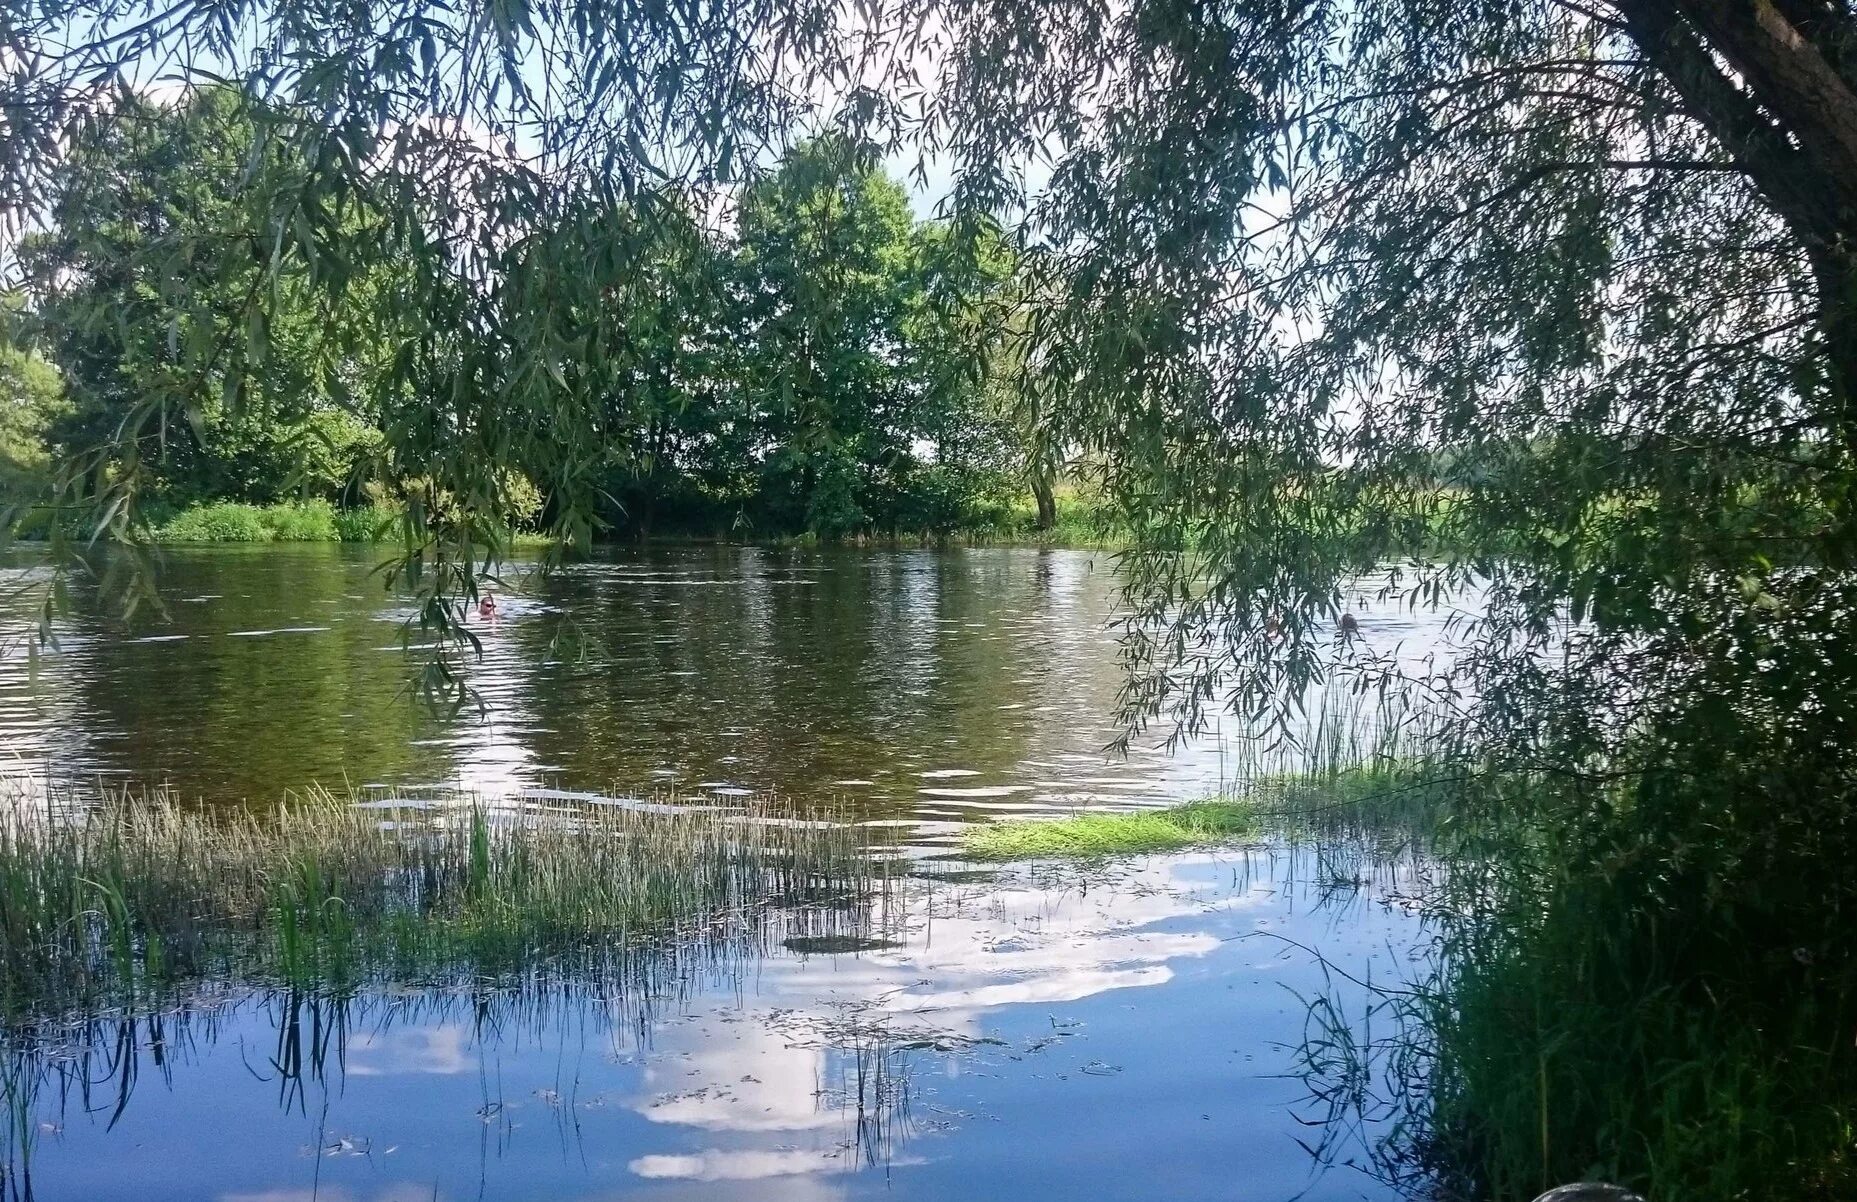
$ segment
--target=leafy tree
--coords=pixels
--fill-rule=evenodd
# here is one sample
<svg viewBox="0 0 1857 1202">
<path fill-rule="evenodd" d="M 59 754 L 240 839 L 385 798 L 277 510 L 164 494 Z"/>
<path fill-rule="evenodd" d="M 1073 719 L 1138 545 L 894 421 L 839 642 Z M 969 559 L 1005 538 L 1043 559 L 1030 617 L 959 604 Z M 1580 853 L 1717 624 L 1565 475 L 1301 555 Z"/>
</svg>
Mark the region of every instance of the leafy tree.
<svg viewBox="0 0 1857 1202">
<path fill-rule="evenodd" d="M 45 437 L 65 411 L 65 387 L 57 369 L 37 354 L 20 334 L 19 308 L 9 305 L 1 311 L 7 319 L 6 338 L 0 338 L 0 497 L 9 502 L 36 498 L 50 482 L 52 456 Z"/>
<path fill-rule="evenodd" d="M 828 536 L 846 534 L 894 516 L 894 482 L 918 423 L 916 391 L 909 377 L 904 327 L 917 274 L 913 224 L 903 189 L 875 168 L 873 148 L 839 137 L 824 137 L 795 148 L 774 171 L 750 185 L 740 207 L 740 251 L 749 389 L 759 400 L 755 417 L 769 448 L 762 460 L 763 494 L 791 493 L 807 528 Z"/>
<path fill-rule="evenodd" d="M 324 308 L 371 253 L 406 268 L 392 308 L 390 394 L 450 417 L 391 425 L 386 436 L 400 470 L 446 476 L 452 496 L 494 500 L 498 464 L 555 462 L 551 507 L 565 530 L 595 487 L 592 415 L 562 383 L 578 340 L 488 338 L 484 370 L 455 371 L 511 252 L 590 193 L 632 199 L 668 176 L 713 201 L 746 181 L 738 221 L 765 273 L 760 320 L 796 352 L 765 375 L 808 455 L 829 449 L 863 481 L 897 449 L 909 400 L 878 332 L 894 328 L 903 225 L 897 196 L 821 183 L 870 132 L 940 152 L 954 165 L 953 210 L 1016 221 L 1042 253 L 1033 357 L 1050 412 L 1079 434 L 1147 549 L 1130 558 L 1132 715 L 1166 711 L 1190 726 L 1207 703 L 1256 708 L 1321 670 L 1315 631 L 1346 581 L 1433 520 L 1435 452 L 1462 446 L 1481 470 L 1450 499 L 1457 546 L 1505 548 L 1426 569 L 1425 587 L 1492 582 L 1478 690 L 1490 737 L 1515 748 L 1572 737 L 1600 747 L 1643 727 L 1591 707 L 1563 707 L 1575 730 L 1499 721 L 1576 682 L 1657 680 L 1669 699 L 1704 665 L 1692 629 L 1763 628 L 1765 597 L 1820 608 L 1849 557 L 1853 353 L 1851 11 L 1823 0 L 1396 0 L 1390 4 L 1238 2 L 1211 10 L 1160 0 L 1106 13 L 1079 0 L 1008 6 L 905 0 L 854 28 L 815 0 L 614 13 L 582 3 L 442 9 L 412 1 L 387 22 L 295 3 L 260 4 L 223 23 L 184 9 L 119 38 L 117 0 L 90 0 L 23 16 L 15 38 L 36 57 L 4 83 L 20 126 L 3 198 L 23 218 L 48 194 L 109 210 L 91 166 L 154 150 L 107 126 L 122 69 L 178 52 L 225 69 L 264 103 L 242 179 L 239 205 L 188 201 L 199 232 L 163 235 L 170 251 L 238 244 L 250 255 L 211 280 L 175 273 L 187 320 L 132 324 L 174 333 L 145 357 L 153 382 L 118 448 L 182 429 L 196 379 L 275 343 L 294 290 L 249 282 L 302 280 Z M 794 72 L 822 80 L 845 128 L 763 182 L 754 166 L 818 114 Z M 1536 655 L 1564 609 L 1594 621 L 1565 672 L 1542 672 Z M 871 234 L 862 259 L 800 220 L 826 211 Z M 1286 645 L 1262 637 L 1263 614 L 1282 609 L 1293 636 Z M 1031 196 L 1025 164 L 1050 159 L 1049 186 Z M 60 320 L 67 337 L 105 337 L 97 322 Z M 855 419 L 831 408 L 838 392 L 865 398 Z M 250 304 L 201 306 L 231 289 Z M 1505 460 L 1498 447 L 1550 449 Z"/>
<path fill-rule="evenodd" d="M 8 344 L 0 345 L 0 497 L 14 498 L 41 491 L 48 480 L 51 460 L 47 439 L 48 431 L 65 411 L 63 384 L 56 369 L 33 351 Z"/>
<path fill-rule="evenodd" d="M 366 320 L 352 311 L 335 324 L 295 278 L 267 272 L 261 236 L 248 228 L 242 192 L 267 169 L 301 179 L 305 166 L 262 144 L 249 100 L 230 88 L 197 91 L 174 108 L 131 96 L 97 114 L 74 134 L 75 144 L 54 182 L 49 231 L 27 238 L 19 249 L 26 289 L 73 401 L 50 433 L 66 460 L 95 473 L 142 476 L 154 494 L 177 503 L 209 497 L 271 502 L 300 488 L 329 497 L 340 494 L 371 438 L 367 423 L 332 397 L 351 394 L 365 365 Z"/>
</svg>

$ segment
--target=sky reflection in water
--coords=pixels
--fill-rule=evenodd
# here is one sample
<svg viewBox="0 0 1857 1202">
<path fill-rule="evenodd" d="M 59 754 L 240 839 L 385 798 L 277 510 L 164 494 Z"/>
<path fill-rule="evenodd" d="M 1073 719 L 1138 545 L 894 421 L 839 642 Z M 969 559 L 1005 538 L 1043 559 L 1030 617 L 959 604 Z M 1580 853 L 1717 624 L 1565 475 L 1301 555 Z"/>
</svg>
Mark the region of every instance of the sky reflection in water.
<svg viewBox="0 0 1857 1202">
<path fill-rule="evenodd" d="M 1319 1173 L 1297 1142 L 1303 1085 L 1285 1076 L 1303 1029 L 1303 995 L 1324 985 L 1308 944 L 1351 972 L 1385 979 L 1409 974 L 1419 925 L 1396 904 L 1397 872 L 1361 890 L 1324 895 L 1291 880 L 1311 867 L 1262 850 L 1140 859 L 1103 875 L 1012 870 L 996 883 L 915 883 L 877 923 L 891 946 L 825 955 L 778 950 L 719 973 L 692 965 L 657 997 L 588 997 L 567 989 L 477 1000 L 465 993 L 371 993 L 337 1007 L 254 994 L 136 1029 L 131 1092 L 112 1128 L 125 1063 L 108 1030 L 89 1063 L 62 1062 L 92 1079 L 90 1100 L 45 1084 L 36 1102 L 32 1181 L 37 1198 L 380 1202 L 419 1199 L 920 1199 L 1389 1198 L 1383 1187 L 1345 1166 Z"/>
<path fill-rule="evenodd" d="M 1304 1036 L 1304 997 L 1330 983 L 1309 947 L 1352 975 L 1383 980 L 1409 974 L 1419 924 L 1372 889 L 1319 898 L 1277 855 L 1233 852 L 1141 859 L 1101 877 L 1027 876 L 917 886 L 878 923 L 879 943 L 854 951 L 812 929 L 750 961 L 679 960 L 655 995 L 542 984 L 519 995 L 419 990 L 370 992 L 343 1005 L 244 991 L 152 1023 L 102 1019 L 70 1047 L 38 1049 L 31 1184 L 36 1198 L 384 1202 L 442 1199 L 1142 1199 L 1385 1199 L 1393 1194 L 1353 1168 L 1313 1171 L 1290 1051 Z M 895 826 L 897 844 L 946 844 L 961 821 L 1074 807 L 1158 804 L 1213 792 L 1233 771 L 1232 748 L 1213 736 L 1174 753 L 1139 746 L 1126 762 L 1105 758 L 1118 682 L 1106 557 L 1073 551 L 787 552 L 731 547 L 618 552 L 544 582 L 511 583 L 472 678 L 488 709 L 447 720 L 408 703 L 396 605 L 371 575 L 375 551 L 316 547 L 171 553 L 160 580 L 169 618 L 124 632 L 95 610 L 72 614 L 57 646 L 34 660 L 15 637 L 0 652 L 0 745 L 15 768 L 174 785 L 183 796 L 266 802 L 310 782 L 378 786 L 402 796 L 432 787 L 731 797 L 740 790 L 781 792 L 835 815 Z M 1368 644 L 1417 664 L 1444 646 L 1445 615 L 1381 608 L 1361 602 Z M 21 599 L 0 590 L 0 633 L 27 628 Z M 39 569 L 19 558 L 0 564 L 0 587 L 30 579 Z"/>
</svg>

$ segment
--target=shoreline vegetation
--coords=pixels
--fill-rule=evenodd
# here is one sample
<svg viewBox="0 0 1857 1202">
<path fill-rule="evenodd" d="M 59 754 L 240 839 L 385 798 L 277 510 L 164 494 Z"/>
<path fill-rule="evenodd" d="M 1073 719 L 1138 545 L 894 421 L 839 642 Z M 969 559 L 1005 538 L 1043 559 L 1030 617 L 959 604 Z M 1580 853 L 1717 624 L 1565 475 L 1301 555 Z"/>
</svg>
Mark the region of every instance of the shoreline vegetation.
<svg viewBox="0 0 1857 1202">
<path fill-rule="evenodd" d="M 1393 1119 L 1399 1136 L 1343 1150 L 1398 1185 L 1442 1184 L 1454 1198 L 1532 1196 L 1541 1182 L 1602 1175 L 1658 1197 L 1744 1197 L 1755 1183 L 1789 1182 L 1758 1196 L 1801 1201 L 1850 1196 L 1853 1050 L 1822 1039 L 1839 986 L 1819 981 L 1811 952 L 1753 942 L 1734 928 L 1669 934 L 1651 971 L 1611 917 L 1637 890 L 1629 872 L 1594 877 L 1581 848 L 1549 838 L 1570 786 L 1553 778 L 1466 775 L 1391 737 L 1364 738 L 1337 713 L 1308 768 L 1252 772 L 1223 797 L 1145 811 L 999 821 L 970 829 L 952 852 L 974 863 L 1107 860 L 1115 856 L 1277 840 L 1315 850 L 1322 882 L 1359 889 L 1363 862 L 1404 865 L 1394 904 L 1416 906 L 1432 926 L 1430 949 L 1408 978 L 1376 984 L 1364 1016 L 1325 996 L 1309 997 L 1309 1041 L 1295 1055 L 1327 1140 L 1346 1140 Z M 172 1007 L 201 985 L 267 985 L 342 996 L 364 986 L 551 975 L 619 981 L 660 971 L 668 956 L 742 960 L 785 935 L 864 934 L 895 876 L 862 830 L 754 799 L 733 806 L 493 806 L 473 798 L 364 798 L 316 791 L 268 809 L 216 812 L 159 794 L 117 794 L 88 803 L 16 785 L 0 812 L 0 1025 L 27 1025 L 113 1006 Z M 1766 967 L 1697 981 L 1686 963 L 1699 953 L 1718 965 L 1735 945 Z M 1760 978 L 1778 985 L 1751 993 L 1732 984 Z M 1611 784 L 1605 804 L 1625 804 L 1626 792 Z"/>
<path fill-rule="evenodd" d="M 0 809 L 0 1024 L 172 996 L 192 983 L 213 981 L 341 990 L 376 982 L 498 977 L 548 968 L 597 976 L 623 974 L 636 953 L 678 946 L 752 949 L 767 923 L 815 925 L 817 935 L 855 924 L 880 868 L 856 827 L 805 821 L 775 802 L 755 802 L 729 809 L 657 805 L 495 808 L 476 798 L 363 800 L 316 791 L 263 810 L 211 811 L 161 793 L 116 793 L 78 807 L 58 793 L 35 795 L 18 786 Z"/>
<path fill-rule="evenodd" d="M 869 546 L 1008 545 L 1115 550 L 1127 543 L 1101 506 L 1073 492 L 1059 492 L 1052 523 L 1040 529 L 1034 500 L 1027 495 L 984 519 L 943 532 L 902 530 L 824 538 L 812 533 L 758 535 L 750 529 L 664 530 L 646 537 L 634 532 L 615 532 L 594 542 L 605 546 L 735 543 L 798 547 L 833 545 Z M 198 503 L 176 511 L 153 514 L 145 537 L 154 546 L 197 546 L 285 544 L 386 544 L 400 538 L 405 514 L 398 506 L 380 503 L 344 508 L 320 499 L 259 504 L 223 500 Z M 42 512 L 28 509 L 7 534 L 20 541 L 40 541 L 48 534 Z M 551 535 L 519 528 L 509 533 L 510 547 L 535 550 L 553 544 Z"/>
<path fill-rule="evenodd" d="M 1082 861 L 1276 839 L 1313 848 L 1338 886 L 1358 885 L 1361 864 L 1404 862 L 1413 870 L 1396 900 L 1422 912 L 1433 933 L 1430 953 L 1409 978 L 1375 984 L 1364 1013 L 1328 996 L 1309 997 L 1308 1041 L 1295 1052 L 1327 1155 L 1356 1157 L 1379 1178 L 1408 1192 L 1462 1199 L 1532 1197 L 1553 1183 L 1592 1178 L 1624 1182 L 1648 1198 L 1763 1198 L 1825 1202 L 1857 1191 L 1857 1054 L 1848 1037 L 1852 982 L 1808 931 L 1771 929 L 1757 908 L 1735 917 L 1703 898 L 1682 897 L 1685 881 L 1647 880 L 1627 853 L 1594 861 L 1595 848 L 1562 838 L 1566 811 L 1634 813 L 1643 806 L 1628 778 L 1600 783 L 1535 774 L 1473 772 L 1416 757 L 1255 778 L 1225 797 L 1158 810 L 1007 820 L 969 830 L 962 849 L 976 860 Z M 1646 891 L 1677 898 L 1696 924 L 1641 931 L 1616 918 L 1647 907 Z M 1359 1147 L 1347 1143 L 1372 1124 L 1391 1122 L 1397 1133 Z M 1747 869 L 1718 869 L 1717 888 Z"/>
<path fill-rule="evenodd" d="M 1259 775 L 1218 795 L 1164 807 L 1000 820 L 970 828 L 962 837 L 962 852 L 978 860 L 1085 859 L 1255 842 L 1270 836 L 1292 842 L 1367 841 L 1389 852 L 1422 839 L 1437 821 L 1440 800 L 1448 796 L 1456 780 L 1436 767 L 1414 759 L 1382 759 L 1367 764 L 1319 764 L 1311 769 Z"/>
<path fill-rule="evenodd" d="M 964 833 L 961 846 L 964 853 L 976 859 L 1004 861 L 1040 858 L 1090 858 L 1181 849 L 1227 842 L 1260 833 L 1255 806 L 1242 800 L 1206 799 L 1165 808 L 1104 813 L 1084 813 L 1049 819 L 1011 819 L 973 827 Z"/>
</svg>

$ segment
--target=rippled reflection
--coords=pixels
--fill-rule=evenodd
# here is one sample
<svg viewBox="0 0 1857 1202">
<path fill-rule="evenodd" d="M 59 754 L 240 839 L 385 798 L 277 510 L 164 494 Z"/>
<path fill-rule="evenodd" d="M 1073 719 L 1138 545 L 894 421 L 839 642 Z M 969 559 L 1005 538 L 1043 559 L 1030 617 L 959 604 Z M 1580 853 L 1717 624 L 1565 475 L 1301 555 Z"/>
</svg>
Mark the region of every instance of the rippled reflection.
<svg viewBox="0 0 1857 1202">
<path fill-rule="evenodd" d="M 168 617 L 123 630 L 83 608 L 63 626 L 58 646 L 32 658 L 20 637 L 31 621 L 14 587 L 42 572 L 26 560 L 0 566 L 0 625 L 12 633 L 0 655 L 0 744 L 17 763 L 67 774 L 172 782 L 185 796 L 268 801 L 307 784 L 454 785 L 496 794 L 524 787 L 721 794 L 765 790 L 846 807 L 867 817 L 950 821 L 1087 804 L 1111 806 L 1211 792 L 1235 757 L 1214 734 L 1173 756 L 1141 747 L 1126 761 L 1106 760 L 1119 672 L 1108 620 L 1113 583 L 1105 557 L 1081 552 L 1014 550 L 805 552 L 733 547 L 655 549 L 573 567 L 544 581 L 517 574 L 494 623 L 480 627 L 486 653 L 470 675 L 488 708 L 443 721 L 408 700 L 403 605 L 384 593 L 369 549 L 311 546 L 168 552 L 160 582 Z M 1441 641 L 1445 615 L 1385 606 L 1362 610 L 1369 644 L 1422 656 Z"/>
</svg>

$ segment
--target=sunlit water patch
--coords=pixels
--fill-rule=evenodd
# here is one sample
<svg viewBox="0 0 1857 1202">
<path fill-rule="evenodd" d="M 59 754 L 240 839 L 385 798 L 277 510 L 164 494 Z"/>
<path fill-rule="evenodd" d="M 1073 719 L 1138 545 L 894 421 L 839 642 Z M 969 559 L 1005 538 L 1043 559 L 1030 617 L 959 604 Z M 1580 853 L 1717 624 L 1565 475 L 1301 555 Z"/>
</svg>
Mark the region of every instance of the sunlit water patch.
<svg viewBox="0 0 1857 1202">
<path fill-rule="evenodd" d="M 857 817 L 901 817 L 938 802 L 1028 796 L 1053 804 L 1094 804 L 1111 795 L 1156 803 L 1213 793 L 1255 755 L 1216 730 L 1178 750 L 1138 744 L 1124 761 L 1108 757 L 1121 672 L 1109 620 L 1114 586 L 1107 557 L 1087 552 L 987 549 L 945 551 L 793 551 L 723 546 L 623 552 L 543 578 L 520 566 L 505 575 L 495 618 L 467 617 L 484 654 L 466 666 L 473 699 L 453 716 L 409 702 L 407 683 L 435 644 L 401 625 L 415 611 L 383 590 L 372 548 L 280 547 L 165 552 L 158 584 L 164 608 L 123 629 L 106 605 L 82 605 L 60 624 L 58 644 L 29 655 L 34 612 L 17 586 L 45 580 L 26 548 L 0 571 L 0 739 L 11 768 L 170 783 L 185 797 L 266 803 L 307 784 L 440 782 L 489 794 L 547 787 L 628 795 L 686 782 L 788 796 Z M 1445 644 L 1447 614 L 1385 606 L 1361 597 L 1362 648 L 1421 663 Z"/>
</svg>

